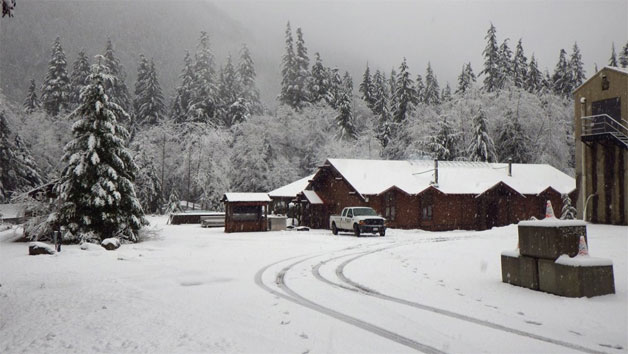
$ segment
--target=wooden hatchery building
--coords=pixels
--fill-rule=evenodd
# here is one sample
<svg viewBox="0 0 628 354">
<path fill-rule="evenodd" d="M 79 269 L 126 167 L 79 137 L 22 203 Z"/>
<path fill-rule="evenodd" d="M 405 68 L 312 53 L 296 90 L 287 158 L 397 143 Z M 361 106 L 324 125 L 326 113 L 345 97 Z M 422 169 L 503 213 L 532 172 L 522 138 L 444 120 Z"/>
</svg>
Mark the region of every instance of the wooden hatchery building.
<svg viewBox="0 0 628 354">
<path fill-rule="evenodd" d="M 578 217 L 590 222 L 597 223 L 628 225 L 628 70 L 614 67 L 605 67 L 586 81 L 574 91 L 575 107 L 574 121 L 576 148 L 576 178 L 579 194 L 577 203 Z"/>
<path fill-rule="evenodd" d="M 345 206 L 370 206 L 387 219 L 387 226 L 395 228 L 437 230 L 453 230 L 458 229 L 481 230 L 510 224 L 533 217 L 544 218 L 547 199 L 551 201 L 557 214 L 562 209 L 562 193 L 575 197 L 575 179 L 550 166 L 542 164 L 507 164 L 470 162 L 365 160 L 345 159 L 327 159 L 296 199 L 302 210 L 302 224 L 315 228 L 329 228 L 329 215 L 339 214 Z"/>
<path fill-rule="evenodd" d="M 221 201 L 225 203 L 225 233 L 238 232 L 268 231 L 268 210 L 271 200 L 266 193 L 225 193 Z"/>
</svg>

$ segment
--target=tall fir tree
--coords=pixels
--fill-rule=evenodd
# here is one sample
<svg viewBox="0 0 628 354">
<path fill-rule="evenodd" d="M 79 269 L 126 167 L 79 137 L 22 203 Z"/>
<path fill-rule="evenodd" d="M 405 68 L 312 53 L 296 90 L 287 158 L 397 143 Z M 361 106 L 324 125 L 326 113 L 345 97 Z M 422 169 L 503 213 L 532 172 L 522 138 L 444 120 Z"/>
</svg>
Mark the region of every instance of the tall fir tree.
<svg viewBox="0 0 628 354">
<path fill-rule="evenodd" d="M 372 111 L 378 119 L 375 129 L 376 136 L 382 147 L 386 147 L 390 139 L 390 112 L 388 106 L 389 95 L 388 88 L 388 83 L 384 75 L 378 69 L 373 76 L 374 92 L 373 92 L 375 103 L 373 106 Z"/>
<path fill-rule="evenodd" d="M 10 129 L 4 111 L 0 111 L 0 203 L 8 203 L 15 194 L 36 187 L 42 183 L 42 178 L 30 153 L 27 148 L 18 135 L 13 138 L 13 134 Z"/>
<path fill-rule="evenodd" d="M 237 73 L 240 79 L 241 89 L 241 96 L 245 103 L 247 111 L 251 114 L 259 115 L 263 113 L 263 106 L 260 100 L 260 93 L 256 86 L 256 73 L 253 60 L 250 52 L 247 46 L 243 45 L 240 51 L 240 60 Z"/>
<path fill-rule="evenodd" d="M 353 140 L 357 139 L 357 132 L 354 123 L 353 119 L 352 106 L 352 101 L 351 96 L 347 87 L 344 88 L 346 89 L 342 91 L 338 103 L 338 110 L 337 114 L 335 118 L 335 122 L 337 127 L 337 138 L 345 140 Z"/>
<path fill-rule="evenodd" d="M 624 68 L 628 67 L 628 40 L 622 49 L 619 56 L 619 62 L 622 68 Z"/>
<path fill-rule="evenodd" d="M 397 91 L 397 74 L 394 68 L 391 71 L 390 76 L 388 82 L 388 92 L 390 93 L 389 104 L 388 106 L 391 113 L 391 120 L 392 120 L 394 113 L 397 109 L 398 102 L 396 93 Z"/>
<path fill-rule="evenodd" d="M 342 85 L 346 93 L 348 94 L 349 98 L 353 98 L 353 80 L 351 76 L 348 71 L 345 71 L 345 72 L 342 79 Z"/>
<path fill-rule="evenodd" d="M 411 78 L 405 57 L 399 67 L 399 73 L 397 74 L 396 85 L 396 90 L 394 93 L 396 104 L 394 108 L 392 117 L 395 124 L 403 124 L 411 113 L 417 103 L 417 97 L 415 84 Z"/>
<path fill-rule="evenodd" d="M 574 44 L 568 65 L 570 71 L 571 85 L 572 90 L 576 88 L 582 84 L 586 78 L 586 74 L 582 60 L 581 54 L 579 49 L 577 43 Z"/>
<path fill-rule="evenodd" d="M 530 144 L 530 140 L 524 131 L 518 119 L 518 115 L 510 109 L 508 109 L 505 115 L 503 124 L 500 125 L 498 129 L 498 136 L 496 142 L 496 148 L 498 160 L 502 162 L 506 162 L 510 160 L 515 163 L 529 163 L 531 158 L 529 148 Z"/>
<path fill-rule="evenodd" d="M 531 58 L 528 66 L 527 77 L 525 83 L 525 90 L 531 93 L 535 93 L 540 92 L 543 86 L 543 76 L 542 72 L 538 68 L 534 53 Z"/>
<path fill-rule="evenodd" d="M 294 108 L 299 109 L 303 108 L 307 104 L 309 100 L 308 84 L 310 79 L 309 64 L 309 59 L 301 28 L 297 28 L 296 32 L 297 40 L 296 38 L 295 67 L 294 71 L 295 73 L 295 78 L 293 83 L 294 89 Z"/>
<path fill-rule="evenodd" d="M 485 59 L 484 64 L 484 68 L 480 73 L 480 75 L 484 75 L 484 89 L 490 93 L 499 89 L 501 71 L 499 65 L 500 59 L 496 36 L 496 29 L 492 23 L 485 37 L 487 44 L 483 52 L 483 55 Z"/>
<path fill-rule="evenodd" d="M 135 115 L 139 126 L 153 126 L 158 124 L 162 121 L 165 114 L 165 107 L 163 94 L 159 83 L 155 66 L 152 58 L 147 64 L 146 73 L 142 75 L 142 81 L 140 81 L 140 76 L 138 71 L 138 83 L 136 87 Z"/>
<path fill-rule="evenodd" d="M 216 115 L 216 86 L 215 79 L 216 73 L 214 61 L 214 56 L 211 50 L 209 36 L 207 32 L 201 32 L 195 56 L 194 71 L 194 79 L 192 87 L 192 97 L 188 112 L 188 120 L 212 124 L 218 124 L 215 119 Z"/>
<path fill-rule="evenodd" d="M 608 65 L 614 67 L 618 67 L 618 64 L 617 57 L 615 49 L 614 42 L 612 44 L 612 51 L 611 55 L 609 59 Z"/>
<path fill-rule="evenodd" d="M 566 57 L 566 53 L 564 49 L 561 49 L 558 61 L 555 68 L 554 73 L 551 78 L 551 82 L 552 88 L 554 93 L 562 97 L 567 98 L 571 95 L 572 87 L 572 82 L 571 73 Z"/>
<path fill-rule="evenodd" d="M 90 74 L 90 67 L 89 60 L 83 49 L 78 54 L 76 59 L 73 64 L 72 72 L 70 78 L 70 84 L 71 88 L 70 97 L 70 102 L 73 108 L 79 105 L 80 99 L 80 94 L 82 90 L 88 83 L 87 81 Z"/>
<path fill-rule="evenodd" d="M 134 91 L 135 96 L 133 102 L 133 108 L 136 113 L 139 109 L 140 104 L 140 97 L 145 89 L 149 68 L 149 62 L 147 58 L 142 54 L 140 54 L 138 63 L 137 74 L 137 80 L 135 84 L 135 93 Z"/>
<path fill-rule="evenodd" d="M 455 93 L 463 95 L 472 87 L 476 80 L 476 78 L 471 67 L 471 62 L 463 65 L 462 71 L 458 77 L 458 86 Z"/>
<path fill-rule="evenodd" d="M 495 150 L 493 141 L 490 136 L 488 130 L 486 116 L 484 110 L 480 108 L 473 121 L 473 133 L 471 142 L 467 149 L 467 158 L 472 161 L 489 162 L 494 162 L 496 158 Z"/>
<path fill-rule="evenodd" d="M 423 91 L 423 100 L 426 104 L 431 105 L 437 105 L 441 103 L 440 90 L 439 85 L 436 77 L 431 67 L 431 63 L 429 62 L 426 70 L 425 83 L 425 88 Z"/>
<path fill-rule="evenodd" d="M 369 108 L 372 108 L 375 103 L 374 100 L 373 90 L 374 91 L 372 79 L 370 72 L 370 69 L 367 62 L 366 68 L 362 77 L 362 81 L 359 87 L 359 91 L 361 94 L 360 98 L 364 100 Z"/>
<path fill-rule="evenodd" d="M 338 109 L 342 94 L 344 91 L 343 82 L 338 68 L 333 68 L 328 71 L 329 79 L 329 87 L 327 95 L 325 98 L 330 107 L 334 109 Z"/>
<path fill-rule="evenodd" d="M 106 95 L 104 82 L 116 78 L 107 73 L 110 69 L 97 64 L 89 78 L 90 83 L 83 92 L 80 105 L 73 115 L 77 120 L 72 129 L 73 139 L 66 145 L 63 160 L 66 164 L 57 185 L 60 207 L 54 221 L 76 235 L 91 233 L 100 240 L 114 236 L 134 242 L 138 241 L 138 231 L 146 223 L 141 205 L 136 196 L 133 184 L 137 168 L 125 144 L 129 134 L 119 121 L 127 119 L 127 113 Z"/>
<path fill-rule="evenodd" d="M 416 83 L 417 101 L 420 103 L 425 103 L 425 85 L 422 76 L 419 74 L 417 74 Z"/>
<path fill-rule="evenodd" d="M 108 95 L 112 102 L 117 104 L 126 112 L 130 112 L 131 106 L 131 102 L 129 92 L 126 83 L 126 73 L 124 67 L 116 56 L 111 40 L 108 38 L 104 54 L 102 57 L 102 64 L 108 68 L 108 74 L 112 76 L 112 80 L 108 80 L 105 87 L 107 95 Z M 124 124 L 129 124 L 130 120 L 127 122 L 120 122 Z"/>
<path fill-rule="evenodd" d="M 217 103 L 218 114 L 220 121 L 224 126 L 229 127 L 236 123 L 245 119 L 246 113 L 242 114 L 238 112 L 231 112 L 232 105 L 239 104 L 237 99 L 241 98 L 241 84 L 236 70 L 232 62 L 231 56 L 229 55 L 225 64 L 220 73 L 218 84 Z M 235 117 L 233 113 L 239 113 Z"/>
<path fill-rule="evenodd" d="M 282 71 L 281 91 L 279 97 L 279 101 L 283 104 L 295 108 L 296 104 L 294 97 L 296 88 L 293 86 L 297 76 L 296 69 L 296 56 L 294 50 L 294 42 L 290 22 L 288 22 L 286 26 L 285 35 L 285 52 L 282 58 L 282 66 L 281 73 Z"/>
<path fill-rule="evenodd" d="M 328 71 L 323 64 L 322 60 L 318 51 L 315 55 L 315 62 L 311 69 L 311 79 L 309 82 L 309 89 L 310 97 L 309 101 L 312 103 L 316 103 L 321 101 L 325 99 L 329 92 L 330 87 L 329 76 Z"/>
<path fill-rule="evenodd" d="M 499 47 L 498 52 L 498 65 L 499 69 L 498 84 L 498 88 L 503 88 L 508 86 L 513 83 L 513 67 L 512 52 L 508 45 L 509 38 L 506 38 Z"/>
<path fill-rule="evenodd" d="M 29 114 L 35 112 L 41 108 L 41 103 L 37 95 L 37 89 L 36 84 L 34 79 L 32 79 L 29 87 L 27 95 L 23 103 L 23 107 L 25 112 Z"/>
<path fill-rule="evenodd" d="M 53 43 L 52 48 L 52 52 L 48 67 L 48 71 L 42 87 L 42 94 L 41 99 L 44 110 L 51 116 L 56 116 L 61 113 L 65 112 L 69 109 L 70 99 L 70 81 L 67 72 L 67 64 L 65 55 L 60 42 L 60 37 L 57 37 Z"/>
<path fill-rule="evenodd" d="M 525 88 L 528 68 L 527 59 L 525 56 L 522 44 L 522 39 L 519 39 L 516 47 L 515 52 L 512 63 L 512 80 L 515 87 L 521 88 Z"/>
<path fill-rule="evenodd" d="M 445 88 L 442 90 L 441 95 L 441 102 L 447 102 L 452 100 L 452 97 L 451 88 L 448 82 L 447 81 Z"/>
<path fill-rule="evenodd" d="M 171 111 L 171 118 L 177 123 L 182 123 L 186 121 L 188 116 L 188 113 L 194 97 L 194 91 L 195 77 L 192 59 L 189 52 L 186 51 L 184 59 L 184 67 L 180 75 L 181 84 L 177 87 Z"/>
</svg>

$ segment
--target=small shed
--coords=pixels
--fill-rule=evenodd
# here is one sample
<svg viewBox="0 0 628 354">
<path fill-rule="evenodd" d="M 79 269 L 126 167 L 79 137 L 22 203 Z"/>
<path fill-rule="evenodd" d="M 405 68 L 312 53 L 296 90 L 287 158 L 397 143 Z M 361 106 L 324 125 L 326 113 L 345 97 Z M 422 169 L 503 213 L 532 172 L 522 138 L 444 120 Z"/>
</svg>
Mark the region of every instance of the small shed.
<svg viewBox="0 0 628 354">
<path fill-rule="evenodd" d="M 268 231 L 268 210 L 271 200 L 267 193 L 225 193 L 222 200 L 225 204 L 225 233 L 236 232 Z"/>
</svg>

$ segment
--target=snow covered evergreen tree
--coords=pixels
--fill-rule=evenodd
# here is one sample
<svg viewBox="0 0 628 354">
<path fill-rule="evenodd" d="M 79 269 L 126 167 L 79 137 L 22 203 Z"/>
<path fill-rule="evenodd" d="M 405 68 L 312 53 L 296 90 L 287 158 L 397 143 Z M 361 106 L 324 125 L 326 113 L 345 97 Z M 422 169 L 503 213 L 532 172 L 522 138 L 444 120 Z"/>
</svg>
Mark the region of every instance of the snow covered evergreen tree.
<svg viewBox="0 0 628 354">
<path fill-rule="evenodd" d="M 263 106 L 260 100 L 260 93 L 256 86 L 256 73 L 253 60 L 247 46 L 243 45 L 240 52 L 240 60 L 237 74 L 238 74 L 240 81 L 241 97 L 244 101 L 246 109 L 249 113 L 259 115 L 263 113 Z"/>
<path fill-rule="evenodd" d="M 572 88 L 572 82 L 571 73 L 566 57 L 566 53 L 564 49 L 561 49 L 558 62 L 555 68 L 554 73 L 551 79 L 552 88 L 554 93 L 562 97 L 569 98 L 571 94 Z"/>
<path fill-rule="evenodd" d="M 447 81 L 446 86 L 442 91 L 441 94 L 441 101 L 443 102 L 447 102 L 451 100 L 452 99 L 452 95 L 450 86 L 448 82 Z"/>
<path fill-rule="evenodd" d="M 568 194 L 562 194 L 562 206 L 561 215 L 560 219 L 567 220 L 572 220 L 576 219 L 577 211 L 575 207 L 573 207 L 571 199 Z"/>
<path fill-rule="evenodd" d="M 149 68 L 149 63 L 147 58 L 142 54 L 140 54 L 139 59 L 137 73 L 137 80 L 135 86 L 135 97 L 133 101 L 133 105 L 134 111 L 138 111 L 140 104 L 141 104 L 139 100 L 142 93 L 145 89 Z"/>
<path fill-rule="evenodd" d="M 282 74 L 281 91 L 279 97 L 279 101 L 283 104 L 295 108 L 296 103 L 294 98 L 295 94 L 295 89 L 294 84 L 297 75 L 296 70 L 296 58 L 294 50 L 294 41 L 290 24 L 288 21 L 285 32 L 285 53 L 282 58 L 282 68 L 281 70 Z"/>
<path fill-rule="evenodd" d="M 525 85 L 525 90 L 531 93 L 535 93 L 540 92 L 543 86 L 543 81 L 544 81 L 542 72 L 538 68 L 538 66 L 534 54 L 533 54 L 530 61 L 528 68 L 526 80 Z"/>
<path fill-rule="evenodd" d="M 483 51 L 483 55 L 485 59 L 484 68 L 480 73 L 480 75 L 484 75 L 484 89 L 489 92 L 493 92 L 500 88 L 500 78 L 501 74 L 500 67 L 500 55 L 496 37 L 496 29 L 492 23 L 485 37 L 487 41 L 487 45 Z"/>
<path fill-rule="evenodd" d="M 10 129 L 4 111 L 0 111 L 0 203 L 7 203 L 17 193 L 36 187 L 43 182 L 38 169 L 28 149 L 17 133 L 12 141 L 13 134 Z"/>
<path fill-rule="evenodd" d="M 295 97 L 294 96 L 295 108 L 300 109 L 307 104 L 309 95 L 308 88 L 308 83 L 310 79 L 309 64 L 309 59 L 307 49 L 305 45 L 301 28 L 300 27 L 296 29 L 296 37 L 295 68 L 295 80 L 293 84 L 295 89 L 294 91 Z"/>
<path fill-rule="evenodd" d="M 345 89 L 344 88 L 343 82 L 339 72 L 338 68 L 333 68 L 335 69 L 330 69 L 328 73 L 329 77 L 329 86 L 327 95 L 325 98 L 330 107 L 334 109 L 338 109 L 341 97 Z"/>
<path fill-rule="evenodd" d="M 83 49 L 78 54 L 76 59 L 73 64 L 73 69 L 70 78 L 70 84 L 71 88 L 70 97 L 70 102 L 73 108 L 79 105 L 80 99 L 80 94 L 82 89 L 88 84 L 87 79 L 90 74 L 90 67 L 89 60 Z"/>
<path fill-rule="evenodd" d="M 447 119 L 447 116 L 443 116 L 442 120 L 438 122 L 437 128 L 429 138 L 427 144 L 427 150 L 434 159 L 445 161 L 452 161 L 459 157 L 458 145 L 459 139 L 459 135 L 455 132 L 453 127 Z"/>
<path fill-rule="evenodd" d="M 108 73 L 112 78 L 111 80 L 107 80 L 105 83 L 106 94 L 108 95 L 111 102 L 118 104 L 125 112 L 130 112 L 131 106 L 131 102 L 129 92 L 126 83 L 126 73 L 124 67 L 116 56 L 111 40 L 109 38 L 107 41 L 105 52 L 101 59 L 102 63 L 100 63 L 108 68 Z M 130 120 L 127 116 L 128 122 L 123 121 L 119 122 L 125 124 L 130 124 Z"/>
<path fill-rule="evenodd" d="M 168 201 L 168 205 L 165 213 L 168 214 L 179 212 L 183 211 L 182 210 L 180 203 L 180 198 L 176 190 L 176 189 L 173 188 L 170 194 Z"/>
<path fill-rule="evenodd" d="M 35 112 L 41 108 L 41 103 L 37 95 L 36 89 L 36 84 L 34 79 L 32 79 L 29 87 L 27 96 L 24 101 L 23 104 L 24 111 L 29 114 Z"/>
<path fill-rule="evenodd" d="M 244 120 L 246 115 L 249 115 L 245 112 L 240 113 L 231 111 L 236 108 L 231 106 L 237 103 L 237 108 L 242 108 L 246 110 L 244 106 L 244 102 L 238 102 L 242 95 L 240 81 L 236 70 L 232 63 L 231 56 L 227 56 L 227 62 L 220 72 L 218 83 L 217 100 L 217 111 L 220 122 L 225 126 L 229 127 L 238 122 Z M 233 113 L 238 114 L 234 117 Z"/>
<path fill-rule="evenodd" d="M 622 49 L 619 56 L 619 62 L 622 68 L 624 68 L 628 67 L 628 42 L 626 42 L 626 43 Z"/>
<path fill-rule="evenodd" d="M 574 43 L 568 66 L 571 73 L 570 76 L 571 80 L 571 90 L 573 90 L 579 86 L 583 83 L 586 77 L 586 73 L 584 69 L 584 65 L 582 59 L 577 43 Z"/>
<path fill-rule="evenodd" d="M 416 83 L 417 101 L 420 103 L 425 103 L 425 84 L 424 84 L 422 76 L 419 74 L 417 74 Z"/>
<path fill-rule="evenodd" d="M 70 82 L 67 73 L 67 64 L 65 55 L 60 42 L 60 37 L 57 37 L 53 43 L 51 59 L 48 66 L 48 71 L 42 87 L 42 94 L 41 99 L 44 110 L 51 116 L 56 116 L 61 113 L 65 112 L 69 109 L 70 91 Z"/>
<path fill-rule="evenodd" d="M 195 77 L 192 59 L 189 52 L 187 50 L 184 59 L 184 67 L 180 76 L 181 82 L 180 86 L 177 87 L 171 111 L 171 117 L 175 123 L 180 123 L 187 121 L 187 116 L 194 97 L 194 91 Z"/>
<path fill-rule="evenodd" d="M 90 83 L 81 94 L 81 103 L 73 115 L 77 120 L 71 129 L 74 137 L 66 146 L 63 160 L 66 164 L 57 187 L 59 195 L 60 208 L 53 219 L 57 223 L 76 235 L 92 232 L 100 239 L 117 236 L 135 243 L 138 239 L 138 230 L 147 223 L 144 218 L 142 208 L 136 196 L 133 184 L 137 168 L 125 145 L 128 134 L 126 130 L 118 121 L 127 119 L 127 113 L 117 104 L 109 100 L 105 90 L 104 81 L 116 79 L 108 73 L 109 67 L 97 64 L 89 78 Z"/>
<path fill-rule="evenodd" d="M 513 71 L 512 52 L 508 45 L 508 38 L 506 38 L 499 47 L 498 52 L 498 65 L 499 69 L 498 84 L 498 88 L 503 88 L 508 86 L 513 83 Z"/>
<path fill-rule="evenodd" d="M 335 119 L 336 124 L 337 128 L 337 137 L 340 139 L 349 140 L 353 140 L 357 139 L 357 133 L 356 128 L 353 121 L 352 104 L 352 99 L 347 87 L 344 89 L 340 95 L 340 98 L 338 104 L 338 113 Z"/>
<path fill-rule="evenodd" d="M 205 32 L 201 32 L 199 42 L 195 56 L 194 71 L 194 79 L 192 87 L 192 93 L 191 103 L 187 115 L 189 121 L 199 122 L 213 124 L 218 124 L 215 120 L 216 114 L 216 94 L 214 56 L 211 50 L 209 35 Z"/>
<path fill-rule="evenodd" d="M 369 67 L 367 62 L 366 68 L 362 77 L 362 81 L 359 87 L 359 91 L 361 94 L 360 98 L 364 100 L 369 108 L 373 109 L 372 108 L 375 103 L 374 99 L 373 94 L 374 89 Z"/>
<path fill-rule="evenodd" d="M 458 77 L 458 87 L 455 93 L 463 95 L 472 87 L 476 80 L 476 78 L 471 67 L 471 62 L 463 65 L 462 71 Z"/>
<path fill-rule="evenodd" d="M 527 72 L 528 71 L 527 64 L 527 59 L 524 54 L 524 51 L 522 45 L 522 39 L 519 39 L 515 52 L 512 64 L 512 77 L 513 83 L 516 87 L 520 88 L 524 88 L 526 84 Z"/>
<path fill-rule="evenodd" d="M 493 162 L 496 160 L 495 150 L 493 140 L 490 138 L 488 130 L 486 116 L 484 110 L 480 108 L 474 118 L 473 123 L 473 133 L 470 145 L 467 150 L 467 156 L 470 161 Z"/>
<path fill-rule="evenodd" d="M 413 80 L 411 79 L 409 70 L 405 57 L 399 67 L 399 72 L 395 81 L 396 90 L 394 92 L 394 100 L 396 104 L 393 110 L 392 118 L 394 123 L 401 124 L 405 121 L 412 111 L 417 102 L 417 98 L 416 89 Z M 391 86 L 392 88 L 392 81 Z"/>
<path fill-rule="evenodd" d="M 612 51 L 610 59 L 609 57 L 609 61 L 608 65 L 614 67 L 618 67 L 618 65 L 616 53 L 614 45 L 614 41 L 612 44 Z"/>
<path fill-rule="evenodd" d="M 165 108 L 163 94 L 157 76 L 155 65 L 153 60 L 148 61 L 144 59 L 145 63 L 141 63 L 138 72 L 138 81 L 136 85 L 136 98 L 134 102 L 136 122 L 139 126 L 155 125 L 162 121 L 165 113 Z M 146 65 L 144 73 L 139 73 L 142 69 L 142 65 Z"/>
<path fill-rule="evenodd" d="M 322 60 L 318 51 L 315 55 L 315 62 L 311 69 L 311 79 L 309 82 L 310 103 L 315 103 L 319 102 L 325 99 L 329 92 L 329 88 L 330 84 L 329 79 L 329 74 L 327 69 L 323 64 Z"/>
<path fill-rule="evenodd" d="M 518 118 L 518 114 L 516 114 L 509 108 L 505 115 L 503 123 L 498 127 L 498 137 L 496 141 L 496 146 L 497 156 L 500 162 L 506 162 L 510 159 L 515 163 L 530 163 L 530 151 L 529 153 L 530 140 L 523 130 Z"/>
<path fill-rule="evenodd" d="M 425 88 L 423 91 L 423 102 L 429 105 L 437 105 L 441 103 L 440 90 L 439 85 L 437 79 L 432 70 L 430 62 L 429 62 L 426 70 L 425 83 Z"/>
</svg>

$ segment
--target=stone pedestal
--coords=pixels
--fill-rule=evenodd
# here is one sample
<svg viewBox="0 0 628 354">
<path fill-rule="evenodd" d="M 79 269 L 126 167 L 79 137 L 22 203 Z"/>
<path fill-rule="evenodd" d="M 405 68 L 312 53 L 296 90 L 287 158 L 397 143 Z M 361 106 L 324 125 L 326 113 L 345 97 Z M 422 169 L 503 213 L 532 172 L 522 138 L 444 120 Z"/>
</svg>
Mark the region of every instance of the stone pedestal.
<svg viewBox="0 0 628 354">
<path fill-rule="evenodd" d="M 519 243 L 521 249 L 521 253 L 532 257 L 548 259 L 555 259 L 564 254 L 573 257 L 578 254 L 578 249 L 580 236 L 585 236 L 586 241 L 586 226 L 542 226 L 526 225 L 520 223 L 518 227 Z"/>
<path fill-rule="evenodd" d="M 591 297 L 615 293 L 614 282 L 613 269 L 612 265 L 583 265 L 579 266 L 565 265 L 552 261 L 540 259 L 538 262 L 539 290 L 561 296 L 570 297 Z"/>
</svg>

